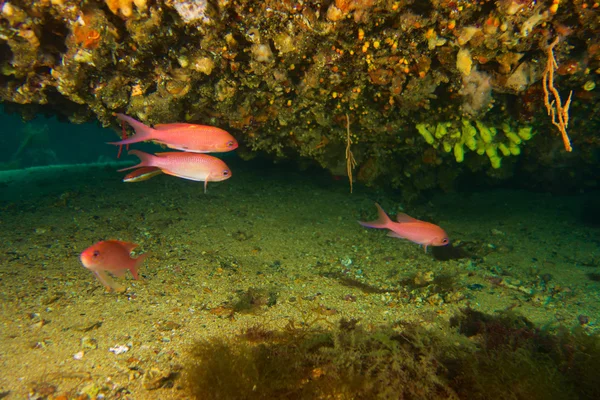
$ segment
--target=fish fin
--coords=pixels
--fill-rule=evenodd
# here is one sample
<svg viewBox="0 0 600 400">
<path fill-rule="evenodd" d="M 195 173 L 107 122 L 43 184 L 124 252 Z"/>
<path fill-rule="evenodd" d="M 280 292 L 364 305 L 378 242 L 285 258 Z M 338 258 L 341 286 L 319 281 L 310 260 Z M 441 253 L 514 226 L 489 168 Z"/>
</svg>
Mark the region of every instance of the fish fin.
<svg viewBox="0 0 600 400">
<path fill-rule="evenodd" d="M 400 239 L 406 239 L 406 238 L 395 232 L 391 231 L 390 230 L 387 234 L 387 236 Z"/>
<path fill-rule="evenodd" d="M 154 126 L 154 129 L 159 130 L 184 129 L 188 129 L 193 128 L 199 126 L 197 124 L 181 123 L 170 123 L 168 124 L 158 124 Z"/>
<path fill-rule="evenodd" d="M 154 129 L 133 118 L 123 114 L 115 114 L 119 120 L 127 122 L 135 131 L 134 135 L 126 139 L 116 142 L 108 142 L 108 144 L 119 145 L 123 145 L 146 141 L 153 140 Z"/>
<path fill-rule="evenodd" d="M 126 251 L 130 252 L 135 248 L 139 246 L 139 245 L 129 242 L 112 239 L 108 240 L 106 240 L 102 243 L 110 243 L 117 244 L 125 248 L 127 250 Z"/>
<path fill-rule="evenodd" d="M 424 249 L 424 252 L 427 253 L 427 251 L 428 245 L 426 244 L 423 245 Z"/>
<path fill-rule="evenodd" d="M 404 213 L 398 213 L 396 216 L 396 221 L 400 223 L 415 222 L 422 222 Z"/>
<path fill-rule="evenodd" d="M 152 159 L 154 156 L 150 154 L 137 150 L 132 150 L 128 152 L 129 155 L 133 155 L 137 156 L 140 160 L 140 161 L 141 162 L 136 165 L 118 170 L 117 171 L 117 172 L 121 172 L 138 168 L 143 167 L 153 167 Z"/>
<path fill-rule="evenodd" d="M 207 186 L 208 180 L 207 178 L 204 182 L 204 193 L 208 192 L 207 191 Z"/>
<path fill-rule="evenodd" d="M 121 278 L 125 276 L 127 270 L 125 269 L 122 269 L 118 270 L 110 271 L 110 273 L 116 277 Z"/>
<path fill-rule="evenodd" d="M 136 280 L 139 278 L 138 271 L 139 268 L 144 261 L 148 255 L 148 253 L 146 253 L 139 255 L 135 260 L 134 264 L 130 269 L 130 271 L 134 279 Z"/>
<path fill-rule="evenodd" d="M 384 211 L 379 204 L 375 203 L 378 210 L 378 218 L 377 220 L 365 222 L 359 221 L 358 220 L 359 224 L 365 227 L 374 228 L 380 229 L 387 228 L 392 221 L 391 220 Z"/>
<path fill-rule="evenodd" d="M 120 293 L 124 292 L 126 289 L 124 286 L 115 281 L 104 271 L 100 270 L 101 271 L 93 271 L 97 278 L 109 292 L 114 291 Z"/>
<path fill-rule="evenodd" d="M 119 244 L 125 248 L 127 252 L 131 252 L 131 251 L 139 246 L 138 244 L 133 243 L 124 241 L 116 240 L 111 240 L 111 242 L 114 242 Z"/>
<path fill-rule="evenodd" d="M 181 152 L 157 152 L 159 153 L 154 153 L 155 156 L 160 157 L 165 157 L 174 154 L 181 154 Z"/>
<path fill-rule="evenodd" d="M 161 169 L 157 167 L 142 167 L 135 170 L 128 174 L 123 178 L 123 182 L 131 183 L 134 182 L 138 182 L 142 181 L 147 180 L 157 175 L 162 173 Z"/>
</svg>

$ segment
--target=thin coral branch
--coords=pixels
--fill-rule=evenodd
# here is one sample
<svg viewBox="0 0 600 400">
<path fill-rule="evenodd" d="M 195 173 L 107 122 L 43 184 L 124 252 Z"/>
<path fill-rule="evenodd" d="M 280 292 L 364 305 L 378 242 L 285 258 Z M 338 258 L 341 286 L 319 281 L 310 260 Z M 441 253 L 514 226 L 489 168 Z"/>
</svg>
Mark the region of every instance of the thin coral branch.
<svg viewBox="0 0 600 400">
<path fill-rule="evenodd" d="M 558 66 L 554 56 L 553 49 L 560 39 L 558 37 L 547 47 L 547 62 L 546 67 L 543 73 L 543 79 L 544 103 L 547 109 L 548 115 L 552 117 L 552 122 L 560 131 L 566 151 L 571 152 L 572 148 L 567 130 L 569 119 L 569 111 L 572 95 L 572 90 L 567 100 L 563 106 L 559 93 L 554 84 L 554 73 Z M 554 99 L 550 102 L 550 94 Z"/>
</svg>

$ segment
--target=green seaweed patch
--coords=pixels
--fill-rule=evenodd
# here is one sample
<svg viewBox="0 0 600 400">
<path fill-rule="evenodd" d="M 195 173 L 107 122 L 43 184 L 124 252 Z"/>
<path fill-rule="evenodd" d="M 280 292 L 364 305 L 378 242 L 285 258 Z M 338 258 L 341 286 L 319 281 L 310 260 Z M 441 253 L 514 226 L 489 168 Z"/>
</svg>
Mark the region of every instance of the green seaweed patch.
<svg viewBox="0 0 600 400">
<path fill-rule="evenodd" d="M 217 337 L 196 342 L 191 350 L 183 377 L 183 385 L 194 399 L 315 399 L 319 398 L 404 399 L 515 399 L 600 398 L 600 388 L 597 384 L 597 372 L 600 367 L 600 336 L 587 333 L 583 328 L 550 330 L 536 326 L 523 317 L 510 313 L 490 315 L 467 309 L 455 315 L 449 323 L 442 322 L 439 327 L 428 329 L 416 324 L 399 323 L 368 329 L 355 320 L 342 319 L 339 324 L 331 328 L 290 323 L 284 330 L 276 331 L 257 325 L 232 338 Z"/>
<path fill-rule="evenodd" d="M 525 318 L 511 311 L 492 316 L 471 309 L 467 309 L 450 320 L 450 326 L 457 328 L 459 333 L 468 337 L 477 345 L 478 349 L 473 360 L 458 360 L 456 365 L 462 374 L 454 376 L 457 392 L 461 397 L 477 399 L 494 398 L 533 398 L 537 399 L 580 398 L 600 398 L 600 388 L 597 384 L 597 372 L 600 367 L 600 336 L 596 334 L 589 334 L 581 327 L 576 327 L 571 331 L 562 326 L 553 331 L 536 326 Z"/>
<path fill-rule="evenodd" d="M 415 337 L 402 335 L 388 328 L 370 332 L 354 321 L 342 320 L 339 326 L 332 330 L 310 327 L 297 328 L 289 327 L 284 332 L 265 334 L 266 330 L 254 328 L 249 342 L 247 333 L 234 341 L 221 338 L 197 342 L 193 349 L 185 378 L 185 383 L 195 398 L 220 399 L 273 399 L 277 398 L 296 399 L 339 398 L 403 398 L 402 393 L 411 398 L 433 398 L 438 395 L 450 398 L 453 390 L 437 377 L 439 365 L 435 358 L 429 356 L 429 343 L 424 343 Z M 264 338 L 264 342 L 257 342 L 256 337 Z M 394 390 L 404 388 L 400 393 Z"/>
</svg>

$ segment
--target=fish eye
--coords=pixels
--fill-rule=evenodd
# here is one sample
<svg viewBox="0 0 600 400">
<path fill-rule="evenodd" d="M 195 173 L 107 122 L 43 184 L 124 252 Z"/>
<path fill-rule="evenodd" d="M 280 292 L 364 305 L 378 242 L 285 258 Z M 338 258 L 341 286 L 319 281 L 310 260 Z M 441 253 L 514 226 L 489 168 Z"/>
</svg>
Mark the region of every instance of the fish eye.
<svg viewBox="0 0 600 400">
<path fill-rule="evenodd" d="M 93 257 L 98 257 L 100 254 L 101 253 L 97 250 L 96 249 L 93 253 Z"/>
<path fill-rule="evenodd" d="M 233 147 L 235 143 L 234 141 L 228 141 L 226 144 L 227 147 Z"/>
<path fill-rule="evenodd" d="M 449 242 L 448 238 L 443 238 L 442 241 L 443 244 L 445 244 Z"/>
<path fill-rule="evenodd" d="M 228 176 L 230 175 L 230 171 L 228 170 L 224 170 L 223 172 L 223 176 Z"/>
</svg>

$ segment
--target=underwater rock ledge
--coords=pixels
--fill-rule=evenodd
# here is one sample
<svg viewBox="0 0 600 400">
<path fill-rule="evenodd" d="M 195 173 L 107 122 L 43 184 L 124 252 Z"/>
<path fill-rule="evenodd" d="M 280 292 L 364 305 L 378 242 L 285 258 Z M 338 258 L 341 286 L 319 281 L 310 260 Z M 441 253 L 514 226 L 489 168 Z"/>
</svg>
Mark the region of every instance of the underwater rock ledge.
<svg viewBox="0 0 600 400">
<path fill-rule="evenodd" d="M 597 2 L 577 0 L 571 2 L 511 0 L 473 2 L 458 0 L 342 0 L 309 2 L 279 1 L 93 0 L 86 2 L 67 0 L 6 0 L 0 4 L 0 98 L 7 111 L 21 113 L 27 120 L 37 113 L 55 114 L 76 123 L 98 119 L 104 126 L 117 126 L 114 112 L 126 113 L 149 124 L 184 121 L 215 125 L 230 131 L 243 144 L 240 153 L 245 159 L 261 154 L 274 159 L 288 158 L 319 165 L 337 175 L 348 175 L 348 148 L 356 162 L 353 178 L 370 185 L 402 187 L 406 195 L 437 187 L 449 191 L 466 179 L 493 184 L 514 177 L 524 185 L 550 189 L 597 189 L 600 134 L 589 123 L 599 120 L 598 91 L 595 82 L 600 71 L 600 15 Z M 559 113 L 570 95 L 568 132 L 574 151 L 566 153 L 558 126 L 553 125 L 543 100 Z M 541 81 L 550 71 L 561 102 L 545 91 Z"/>
</svg>

